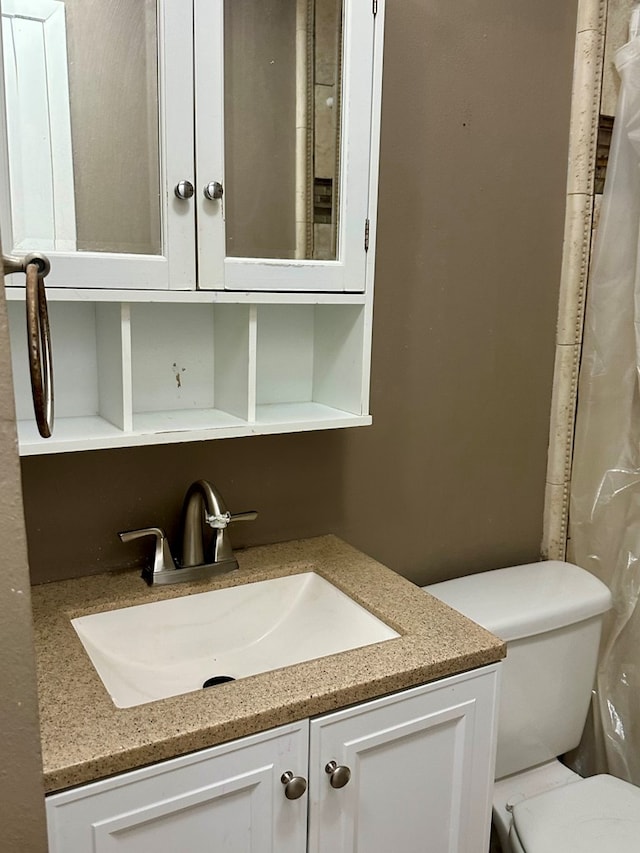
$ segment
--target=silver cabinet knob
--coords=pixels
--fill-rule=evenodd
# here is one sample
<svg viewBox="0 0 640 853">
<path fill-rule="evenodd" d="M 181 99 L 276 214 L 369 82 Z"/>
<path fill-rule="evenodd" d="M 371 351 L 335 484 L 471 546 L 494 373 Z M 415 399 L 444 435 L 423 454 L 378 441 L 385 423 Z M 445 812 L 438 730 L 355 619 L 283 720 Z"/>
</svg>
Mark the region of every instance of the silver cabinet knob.
<svg viewBox="0 0 640 853">
<path fill-rule="evenodd" d="M 305 778 L 300 776 L 294 776 L 293 771 L 287 771 L 281 775 L 281 781 L 285 788 L 285 795 L 287 799 L 294 800 L 302 797 L 306 790 L 307 786 L 307 782 Z"/>
<path fill-rule="evenodd" d="M 186 180 L 181 180 L 175 187 L 174 191 L 177 198 L 184 200 L 190 199 L 194 194 L 194 186 L 190 181 Z"/>
<path fill-rule="evenodd" d="M 223 194 L 223 187 L 221 183 L 214 181 L 208 183 L 204 188 L 204 196 L 209 200 L 218 200 L 222 198 Z"/>
<path fill-rule="evenodd" d="M 351 769 L 347 766 L 339 765 L 334 761 L 330 761 L 325 767 L 325 771 L 330 777 L 329 781 L 332 787 L 338 789 L 343 787 L 350 781 L 351 775 Z"/>
</svg>

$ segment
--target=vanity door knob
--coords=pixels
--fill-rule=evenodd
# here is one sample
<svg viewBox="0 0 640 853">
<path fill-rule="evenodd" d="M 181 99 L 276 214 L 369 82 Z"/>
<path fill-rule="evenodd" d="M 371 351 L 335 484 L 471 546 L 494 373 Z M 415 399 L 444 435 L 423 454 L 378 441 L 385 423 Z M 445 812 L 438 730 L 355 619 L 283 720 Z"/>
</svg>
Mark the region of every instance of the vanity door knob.
<svg viewBox="0 0 640 853">
<path fill-rule="evenodd" d="M 204 195 L 207 199 L 212 201 L 221 199 L 223 195 L 223 185 L 216 181 L 212 181 L 207 184 L 204 188 Z"/>
<path fill-rule="evenodd" d="M 294 800 L 300 798 L 305 793 L 307 786 L 307 782 L 305 778 L 300 776 L 294 776 L 293 771 L 287 771 L 281 775 L 281 781 L 285 788 L 285 795 L 287 799 Z"/>
<path fill-rule="evenodd" d="M 351 775 L 351 769 L 347 766 L 339 765 L 334 761 L 330 761 L 325 767 L 325 771 L 330 777 L 329 781 L 332 787 L 338 789 L 343 787 L 350 781 Z"/>
<path fill-rule="evenodd" d="M 189 180 L 183 180 L 179 181 L 174 190 L 175 194 L 178 199 L 185 200 L 190 199 L 194 194 L 194 186 Z"/>
</svg>

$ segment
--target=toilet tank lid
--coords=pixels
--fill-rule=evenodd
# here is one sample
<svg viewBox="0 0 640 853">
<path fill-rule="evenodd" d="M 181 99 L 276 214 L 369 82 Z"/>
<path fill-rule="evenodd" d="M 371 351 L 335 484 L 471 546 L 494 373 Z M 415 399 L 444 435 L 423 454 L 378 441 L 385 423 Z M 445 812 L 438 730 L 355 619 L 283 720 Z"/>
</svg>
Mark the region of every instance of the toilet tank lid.
<svg viewBox="0 0 640 853">
<path fill-rule="evenodd" d="M 572 564 L 560 561 L 541 561 L 541 562 L 499 569 L 463 577 L 424 587 L 426 591 L 448 604 L 505 641 L 531 636 L 575 623 L 608 611 L 611 605 L 611 595 L 607 586 L 588 572 Z"/>
</svg>

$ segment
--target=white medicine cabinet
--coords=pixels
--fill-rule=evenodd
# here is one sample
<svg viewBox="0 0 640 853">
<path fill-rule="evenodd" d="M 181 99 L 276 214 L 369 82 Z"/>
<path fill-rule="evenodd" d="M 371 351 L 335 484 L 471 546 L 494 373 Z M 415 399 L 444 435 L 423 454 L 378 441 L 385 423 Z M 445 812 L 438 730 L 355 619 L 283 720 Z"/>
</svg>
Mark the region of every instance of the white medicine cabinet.
<svg viewBox="0 0 640 853">
<path fill-rule="evenodd" d="M 371 0 L 138 0 L 115 4 L 83 3 L 77 0 L 2 0 L 2 10 L 9 189 L 2 211 L 3 243 L 15 253 L 39 249 L 51 255 L 49 287 L 175 290 L 364 291 L 377 167 L 372 125 L 376 125 L 376 21 Z"/>
<path fill-rule="evenodd" d="M 131 0 L 113 5 L 73 0 L 1 0 L 3 59 L 0 220 L 5 250 L 15 255 L 41 250 L 52 260 L 46 283 L 50 309 L 56 398 L 56 423 L 52 439 L 41 440 L 32 425 L 28 378 L 25 370 L 24 277 L 6 278 L 21 453 L 26 454 L 367 424 L 377 189 L 384 0 Z"/>
</svg>

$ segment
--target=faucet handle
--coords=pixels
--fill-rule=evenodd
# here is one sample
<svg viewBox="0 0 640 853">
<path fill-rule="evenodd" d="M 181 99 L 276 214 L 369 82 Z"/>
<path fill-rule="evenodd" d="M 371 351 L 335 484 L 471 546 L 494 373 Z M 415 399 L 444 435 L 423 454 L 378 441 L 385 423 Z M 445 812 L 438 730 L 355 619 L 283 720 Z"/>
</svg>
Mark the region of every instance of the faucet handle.
<svg viewBox="0 0 640 853">
<path fill-rule="evenodd" d="M 255 520 L 258 516 L 257 511 L 248 511 L 246 512 L 238 513 L 234 513 L 230 515 L 230 522 L 243 521 L 251 521 Z"/>
<path fill-rule="evenodd" d="M 171 554 L 168 540 L 163 530 L 159 528 L 153 527 L 143 529 L 119 532 L 119 536 L 122 542 L 128 542 L 141 537 L 152 535 L 156 537 L 156 541 L 153 568 L 145 567 L 142 572 L 143 579 L 150 585 L 152 585 L 156 576 L 161 573 L 178 571 Z"/>
<path fill-rule="evenodd" d="M 205 511 L 205 521 L 212 529 L 225 529 L 231 520 L 231 515 L 228 511 L 215 514 L 210 514 Z"/>
<path fill-rule="evenodd" d="M 250 511 L 232 514 L 228 512 L 213 514 L 209 514 L 205 512 L 205 520 L 208 525 L 215 529 L 223 529 L 227 527 L 229 523 L 237 521 L 251 521 L 256 519 L 258 514 L 256 511 Z"/>
</svg>

